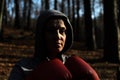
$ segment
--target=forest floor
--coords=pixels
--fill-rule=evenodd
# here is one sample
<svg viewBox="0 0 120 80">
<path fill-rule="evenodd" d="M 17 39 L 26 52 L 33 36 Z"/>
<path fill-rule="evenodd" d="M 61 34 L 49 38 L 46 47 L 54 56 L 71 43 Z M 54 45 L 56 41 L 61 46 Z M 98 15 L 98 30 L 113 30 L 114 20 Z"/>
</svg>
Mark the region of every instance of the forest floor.
<svg viewBox="0 0 120 80">
<path fill-rule="evenodd" d="M 15 63 L 19 60 L 26 57 L 31 57 L 34 52 L 34 36 L 32 32 L 28 31 L 19 30 L 15 30 L 7 28 L 5 29 L 4 30 L 4 39 L 1 43 L 0 41 L 0 80 L 7 80 L 11 70 Z M 118 64 L 106 62 L 102 60 L 103 56 L 103 50 L 101 49 L 96 50 L 92 51 L 86 51 L 80 48 L 83 48 L 83 45 L 80 45 L 83 43 L 74 42 L 73 46 L 72 47 L 66 54 L 74 54 L 79 56 L 88 62 L 96 71 L 100 77 L 101 80 L 117 80 L 117 76 Z"/>
</svg>

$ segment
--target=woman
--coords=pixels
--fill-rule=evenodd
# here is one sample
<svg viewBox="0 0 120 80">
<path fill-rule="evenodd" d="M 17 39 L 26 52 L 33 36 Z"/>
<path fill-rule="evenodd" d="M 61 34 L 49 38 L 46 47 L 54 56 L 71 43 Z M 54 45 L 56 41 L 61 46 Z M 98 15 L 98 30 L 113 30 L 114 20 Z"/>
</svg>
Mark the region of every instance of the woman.
<svg viewBox="0 0 120 80">
<path fill-rule="evenodd" d="M 99 78 L 96 72 L 84 61 L 80 58 L 76 56 L 68 56 L 64 54 L 71 46 L 73 41 L 73 30 L 69 20 L 67 16 L 64 14 L 56 10 L 48 10 L 44 11 L 41 11 L 40 16 L 38 17 L 35 34 L 35 52 L 33 58 L 28 58 L 20 60 L 14 67 L 11 72 L 9 79 L 10 80 L 35 80 L 39 78 L 39 79 L 44 80 L 75 80 L 79 78 L 79 79 L 84 80 L 82 79 L 91 80 L 99 80 Z M 75 66 L 78 66 L 78 68 L 77 70 L 80 72 L 75 72 L 76 68 Z M 75 62 L 71 64 L 71 61 Z M 74 76 L 77 75 L 79 76 Z M 72 65 L 76 65 L 74 66 Z M 92 74 L 92 78 L 91 76 Z M 61 77 L 62 75 L 62 79 Z M 57 72 L 59 73 L 56 73 Z M 82 75 L 84 76 L 81 76 Z"/>
</svg>

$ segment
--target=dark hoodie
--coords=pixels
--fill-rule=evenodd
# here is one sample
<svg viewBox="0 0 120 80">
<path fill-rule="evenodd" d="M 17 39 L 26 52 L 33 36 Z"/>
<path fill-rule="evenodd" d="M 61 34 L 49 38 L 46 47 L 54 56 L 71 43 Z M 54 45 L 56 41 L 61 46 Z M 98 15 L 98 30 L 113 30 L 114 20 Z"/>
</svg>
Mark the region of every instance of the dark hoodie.
<svg viewBox="0 0 120 80">
<path fill-rule="evenodd" d="M 30 72 L 34 70 L 34 69 L 42 60 L 46 59 L 47 55 L 44 53 L 46 53 L 46 49 L 47 49 L 45 45 L 45 44 L 44 40 L 45 41 L 43 37 L 44 37 L 43 33 L 45 29 L 45 25 L 49 19 L 50 20 L 52 18 L 58 18 L 63 20 L 65 24 L 67 29 L 66 36 L 66 42 L 64 47 L 61 53 L 59 53 L 61 54 L 56 57 L 60 58 L 64 63 L 65 61 L 65 57 L 67 56 L 62 56 L 62 54 L 68 50 L 68 48 L 69 50 L 71 46 L 73 41 L 73 32 L 72 27 L 68 18 L 66 15 L 56 10 L 44 10 L 46 11 L 41 11 L 37 21 L 35 35 L 35 50 L 34 57 L 32 58 L 28 58 L 20 60 L 13 68 L 10 74 L 9 79 L 10 80 L 24 80 L 25 76 L 29 74 Z"/>
<path fill-rule="evenodd" d="M 67 38 L 66 41 L 65 46 L 62 52 L 60 53 L 62 54 L 70 48 L 73 40 L 73 34 L 72 27 L 69 20 L 66 15 L 58 11 L 54 10 L 49 10 L 45 11 L 41 11 L 40 16 L 39 15 L 37 23 L 36 27 L 35 40 L 36 40 L 35 43 L 35 53 L 34 57 L 39 57 L 39 59 L 43 59 L 48 56 L 44 53 L 47 53 L 44 51 L 48 51 L 46 49 L 45 41 L 44 43 L 45 40 L 42 38 L 44 37 L 43 32 L 44 32 L 46 28 L 45 24 L 48 23 L 46 22 L 52 18 L 58 18 L 63 19 L 64 22 L 67 28 L 66 37 Z M 62 55 L 58 55 L 59 57 Z"/>
</svg>

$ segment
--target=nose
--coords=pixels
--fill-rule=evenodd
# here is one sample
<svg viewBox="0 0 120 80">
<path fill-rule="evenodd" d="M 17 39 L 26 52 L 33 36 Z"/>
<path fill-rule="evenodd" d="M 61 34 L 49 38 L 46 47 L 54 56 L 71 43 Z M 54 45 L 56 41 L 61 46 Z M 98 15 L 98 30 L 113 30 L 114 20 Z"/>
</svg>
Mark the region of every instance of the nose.
<svg viewBox="0 0 120 80">
<path fill-rule="evenodd" d="M 61 37 L 59 30 L 56 30 L 55 34 L 55 38 L 56 40 L 60 39 L 60 35 Z"/>
</svg>

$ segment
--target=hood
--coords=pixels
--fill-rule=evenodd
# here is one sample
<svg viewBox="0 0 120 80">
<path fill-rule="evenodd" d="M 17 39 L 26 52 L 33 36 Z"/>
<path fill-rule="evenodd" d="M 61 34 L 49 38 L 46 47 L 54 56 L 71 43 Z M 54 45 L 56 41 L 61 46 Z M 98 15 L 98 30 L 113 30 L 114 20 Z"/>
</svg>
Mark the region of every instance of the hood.
<svg viewBox="0 0 120 80">
<path fill-rule="evenodd" d="M 44 10 L 46 11 L 42 11 L 41 10 L 40 15 L 37 20 L 36 28 L 35 35 L 35 52 L 34 57 L 40 57 L 38 58 L 42 59 L 46 57 L 48 56 L 45 54 L 46 52 L 45 53 L 46 49 L 45 42 L 44 41 L 46 40 L 43 40 L 44 35 L 43 37 L 42 33 L 44 32 L 45 28 L 45 26 L 44 26 L 49 19 L 54 18 L 59 18 L 63 20 L 64 21 L 67 28 L 66 37 L 66 42 L 62 52 L 60 53 L 62 54 L 68 50 L 71 46 L 73 41 L 73 30 L 69 20 L 67 16 L 64 14 L 56 10 Z"/>
</svg>

